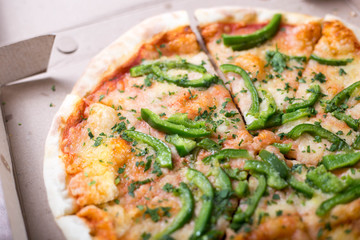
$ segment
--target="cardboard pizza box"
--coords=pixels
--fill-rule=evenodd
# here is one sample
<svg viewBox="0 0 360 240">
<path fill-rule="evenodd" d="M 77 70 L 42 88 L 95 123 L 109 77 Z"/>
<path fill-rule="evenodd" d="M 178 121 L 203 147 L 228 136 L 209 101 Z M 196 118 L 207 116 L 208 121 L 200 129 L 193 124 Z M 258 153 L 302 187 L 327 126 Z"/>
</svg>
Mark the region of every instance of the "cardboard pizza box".
<svg viewBox="0 0 360 240">
<path fill-rule="evenodd" d="M 108 15 L 100 14 L 95 20 L 91 12 L 78 13 L 88 21 L 65 20 L 63 26 L 57 25 L 52 28 L 53 21 L 49 23 L 44 22 L 43 32 L 55 32 L 54 34 L 42 36 L 12 45 L 8 45 L 0 48 L 0 103 L 1 108 L 0 119 L 0 239 L 65 239 L 57 226 L 48 205 L 42 171 L 45 140 L 53 117 L 59 108 L 62 102 L 84 70 L 92 57 L 126 31 L 144 19 L 161 13 L 185 9 L 190 15 L 194 27 L 193 11 L 198 8 L 232 5 L 278 9 L 308 14 L 322 17 L 327 14 L 334 14 L 355 25 L 360 25 L 360 1 L 352 0 L 297 0 L 291 1 L 275 0 L 219 0 L 180 0 L 176 1 L 166 0 L 134 0 L 123 4 L 112 0 L 104 4 L 103 12 L 109 11 Z M 112 5 L 117 4 L 116 11 L 111 11 Z M 32 52 L 27 58 L 24 53 Z M 18 36 L 14 29 L 11 34 Z M 56 35 L 53 47 L 50 46 Z M 57 12 L 64 10 L 60 6 Z M 47 61 L 51 53 L 49 64 Z M 61 14 L 57 14 L 60 20 Z M 56 29 L 68 29 L 61 31 Z"/>
</svg>

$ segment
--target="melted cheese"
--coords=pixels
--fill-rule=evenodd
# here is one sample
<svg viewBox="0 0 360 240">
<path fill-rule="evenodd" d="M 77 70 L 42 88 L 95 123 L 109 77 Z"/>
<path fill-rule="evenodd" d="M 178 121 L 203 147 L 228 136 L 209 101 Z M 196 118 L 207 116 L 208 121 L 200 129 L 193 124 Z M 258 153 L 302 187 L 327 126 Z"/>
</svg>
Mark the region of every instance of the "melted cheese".
<svg viewBox="0 0 360 240">
<path fill-rule="evenodd" d="M 71 193 L 77 200 L 77 204 L 81 206 L 92 204 L 100 204 L 114 199 L 119 193 L 115 183 L 116 173 L 117 169 L 125 163 L 129 157 L 130 149 L 126 141 L 121 139 L 109 138 L 112 133 L 111 128 L 115 125 L 117 117 L 115 110 L 101 104 L 96 103 L 89 106 L 89 114 L 85 124 L 79 129 L 81 136 L 77 141 L 73 143 L 72 149 L 74 152 L 73 166 L 70 166 L 71 169 L 79 168 L 83 170 L 77 173 L 69 180 L 69 189 Z M 89 132 L 94 136 L 90 139 Z M 97 147 L 96 141 L 100 142 Z M 96 139 L 100 137 L 101 141 Z"/>
</svg>

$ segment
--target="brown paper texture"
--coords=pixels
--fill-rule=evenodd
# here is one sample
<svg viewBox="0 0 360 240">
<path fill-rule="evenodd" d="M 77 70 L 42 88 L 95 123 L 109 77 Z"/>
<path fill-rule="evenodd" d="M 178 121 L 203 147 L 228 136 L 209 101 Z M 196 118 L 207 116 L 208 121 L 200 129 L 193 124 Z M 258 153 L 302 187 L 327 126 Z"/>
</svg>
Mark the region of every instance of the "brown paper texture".
<svg viewBox="0 0 360 240">
<path fill-rule="evenodd" d="M 28 235 L 30 239 L 63 239 L 63 235 L 56 224 L 48 206 L 42 171 L 43 167 L 44 143 L 53 117 L 60 106 L 66 94 L 70 92 L 73 86 L 84 70 L 92 57 L 126 31 L 144 19 L 161 13 L 185 9 L 191 16 L 194 23 L 193 13 L 195 9 L 227 5 L 250 6 L 291 11 L 322 17 L 326 14 L 334 14 L 355 25 L 360 22 L 359 11 L 356 16 L 350 13 L 358 11 L 351 1 L 320 0 L 314 1 L 309 0 L 297 1 L 265 0 L 261 1 L 229 0 L 218 1 L 213 0 L 201 1 L 184 0 L 174 1 L 168 0 L 142 6 L 135 0 L 136 8 L 131 8 L 117 15 L 108 16 L 104 19 L 100 19 L 95 23 L 56 33 L 58 40 L 62 37 L 70 37 L 78 44 L 78 50 L 71 54 L 60 53 L 56 48 L 59 43 L 56 39 L 50 62 L 49 72 L 30 78 L 32 81 L 4 87 L 1 95 L 6 122 L 7 130 L 12 152 L 12 159 L 18 181 L 18 187 L 21 194 L 21 202 Z"/>
<path fill-rule="evenodd" d="M 0 85 L 1 85 L 26 77 L 43 72 L 47 69 L 50 53 L 52 49 L 52 45 L 55 37 L 54 35 L 44 35 L 46 36 L 41 36 L 9 45 L 0 48 L 0 63 L 8 63 L 6 64 L 0 64 Z"/>
<path fill-rule="evenodd" d="M 26 239 L 26 232 L 20 205 L 18 198 L 16 187 L 14 179 L 13 170 L 9 149 L 7 136 L 6 135 L 6 131 L 3 122 L 3 116 L 0 110 L 0 178 L 0 188 L 1 193 L 4 198 L 0 199 L 2 208 L 7 207 L 6 211 L 2 210 L 1 212 L 2 216 L 0 230 L 1 228 L 0 238 L 5 239 L 9 239 L 11 236 L 15 239 Z M 4 227 L 12 229 L 12 234 Z"/>
</svg>

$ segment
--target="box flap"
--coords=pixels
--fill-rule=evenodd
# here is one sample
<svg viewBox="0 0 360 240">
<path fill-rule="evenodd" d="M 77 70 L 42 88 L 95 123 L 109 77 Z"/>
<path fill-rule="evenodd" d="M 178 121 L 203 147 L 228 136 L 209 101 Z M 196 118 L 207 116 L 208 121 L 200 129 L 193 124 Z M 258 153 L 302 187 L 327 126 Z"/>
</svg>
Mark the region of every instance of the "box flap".
<svg viewBox="0 0 360 240">
<path fill-rule="evenodd" d="M 5 46 L 0 48 L 0 85 L 3 85 L 7 83 L 39 73 L 46 71 L 50 57 L 55 35 L 44 35 L 19 42 Z"/>
</svg>

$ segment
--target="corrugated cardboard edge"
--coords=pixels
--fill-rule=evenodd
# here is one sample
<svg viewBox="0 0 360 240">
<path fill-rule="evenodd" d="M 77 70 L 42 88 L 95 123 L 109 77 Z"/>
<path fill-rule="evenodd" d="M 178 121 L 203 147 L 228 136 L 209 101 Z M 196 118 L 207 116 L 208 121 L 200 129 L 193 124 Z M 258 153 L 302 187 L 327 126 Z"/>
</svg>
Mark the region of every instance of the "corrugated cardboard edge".
<svg viewBox="0 0 360 240">
<path fill-rule="evenodd" d="M 27 236 L 24 219 L 22 212 L 17 190 L 16 179 L 14 178 L 14 174 L 11 157 L 10 150 L 8 142 L 7 133 L 5 126 L 2 110 L 1 108 L 0 115 L 0 157 L 1 161 L 0 166 L 0 177 L 6 206 L 8 215 L 8 218 L 12 234 L 13 239 L 27 239 Z"/>
<path fill-rule="evenodd" d="M 1 94 L 1 86 L 24 77 L 28 77 L 38 73 L 45 72 L 47 69 L 55 36 L 56 35 L 50 34 L 33 38 L 5 46 L 0 48 L 0 96 Z M 4 199 L 7 210 L 8 219 L 10 226 L 13 239 L 27 239 L 27 234 L 25 224 L 26 220 L 20 204 L 22 200 L 16 175 L 15 166 L 12 160 L 6 127 L 3 116 L 3 110 L 0 105 L 0 162 L 0 176 Z"/>
</svg>

